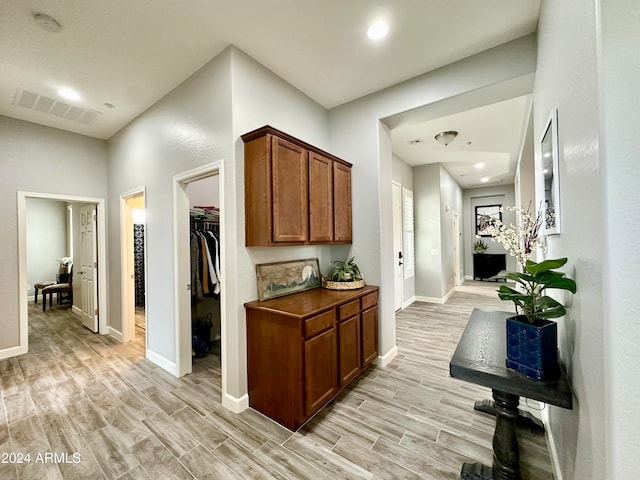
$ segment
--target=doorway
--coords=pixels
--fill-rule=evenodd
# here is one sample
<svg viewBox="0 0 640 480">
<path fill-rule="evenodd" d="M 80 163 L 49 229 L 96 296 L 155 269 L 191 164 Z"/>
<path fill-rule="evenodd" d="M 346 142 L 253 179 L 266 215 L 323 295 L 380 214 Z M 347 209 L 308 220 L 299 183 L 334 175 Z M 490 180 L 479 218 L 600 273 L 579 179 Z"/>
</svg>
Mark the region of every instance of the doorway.
<svg viewBox="0 0 640 480">
<path fill-rule="evenodd" d="M 219 253 L 221 290 L 219 294 L 220 336 L 220 357 L 223 393 L 223 401 L 226 393 L 225 376 L 225 315 L 226 307 L 224 282 L 226 265 L 225 258 L 224 203 L 224 187 L 222 162 L 218 161 L 174 176 L 174 233 L 176 281 L 175 287 L 176 309 L 176 375 L 181 376 L 192 372 L 193 364 L 192 292 L 193 284 L 191 262 L 191 223 L 189 189 L 190 184 L 210 177 L 217 176 L 218 182 L 218 217 L 220 242 Z"/>
<path fill-rule="evenodd" d="M 461 237 L 459 225 L 459 216 L 457 212 L 452 212 L 453 228 L 453 252 L 454 276 L 454 287 L 458 287 L 461 283 L 460 266 L 461 266 L 460 255 L 460 249 Z"/>
<path fill-rule="evenodd" d="M 121 195 L 121 275 L 122 297 L 122 342 L 135 341 L 141 344 L 146 350 L 147 340 L 147 327 L 148 323 L 146 299 L 146 195 L 144 186 L 125 193 Z"/>
<path fill-rule="evenodd" d="M 96 211 L 94 236 L 95 244 L 96 268 L 94 272 L 97 281 L 92 284 L 94 298 L 97 306 L 95 318 L 96 323 L 95 328 L 99 334 L 109 334 L 106 284 L 107 286 L 106 269 L 99 267 L 106 264 L 106 227 L 105 200 L 100 198 L 18 191 L 17 196 L 18 231 L 18 270 L 20 317 L 20 335 L 18 347 L 5 352 L 10 356 L 23 354 L 28 351 L 28 307 L 29 289 L 33 283 L 29 280 L 27 246 L 29 234 L 27 227 L 27 199 L 44 199 L 62 202 L 66 210 L 66 204 L 93 204 Z M 75 307 L 74 312 L 78 313 Z"/>
</svg>

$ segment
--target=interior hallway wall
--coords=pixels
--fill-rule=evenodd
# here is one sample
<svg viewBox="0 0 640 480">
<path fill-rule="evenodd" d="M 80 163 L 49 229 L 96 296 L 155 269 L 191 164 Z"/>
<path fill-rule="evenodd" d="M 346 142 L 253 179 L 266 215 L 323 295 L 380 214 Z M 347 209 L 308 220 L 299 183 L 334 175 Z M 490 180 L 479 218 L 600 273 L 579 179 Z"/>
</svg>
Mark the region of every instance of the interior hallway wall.
<svg viewBox="0 0 640 480">
<path fill-rule="evenodd" d="M 63 195 L 107 198 L 106 172 L 107 156 L 106 142 L 84 136 L 5 117 L 0 115 L 0 234 L 4 251 L 9 254 L 0 273 L 0 302 L 3 306 L 3 314 L 0 318 L 0 351 L 19 345 L 19 300 L 18 269 L 18 253 L 17 191 L 59 194 Z"/>
<path fill-rule="evenodd" d="M 606 423 L 615 404 L 606 401 L 605 349 L 604 340 L 607 323 L 619 321 L 604 315 L 602 274 L 608 267 L 603 263 L 605 220 L 603 212 L 603 168 L 600 148 L 598 68 L 598 0 L 570 0 L 558 2 L 544 0 L 542 4 L 539 21 L 538 62 L 534 94 L 534 137 L 539 143 L 552 110 L 558 108 L 558 124 L 561 234 L 549 236 L 547 258 L 569 257 L 569 262 L 564 269 L 577 283 L 577 294 L 572 296 L 566 292 L 553 293 L 568 304 L 567 315 L 558 321 L 560 353 L 567 368 L 575 396 L 573 411 L 549 406 L 549 434 L 556 451 L 562 480 L 622 480 L 635 475 L 615 477 L 606 469 L 606 453 L 613 439 L 606 436 Z M 543 184 L 536 184 L 537 204 L 543 199 Z M 541 176 L 541 155 L 536 151 L 536 175 Z M 613 448 L 626 448 L 622 443 L 617 438 Z M 619 421 L 627 421 L 628 413 L 621 413 Z"/>
</svg>

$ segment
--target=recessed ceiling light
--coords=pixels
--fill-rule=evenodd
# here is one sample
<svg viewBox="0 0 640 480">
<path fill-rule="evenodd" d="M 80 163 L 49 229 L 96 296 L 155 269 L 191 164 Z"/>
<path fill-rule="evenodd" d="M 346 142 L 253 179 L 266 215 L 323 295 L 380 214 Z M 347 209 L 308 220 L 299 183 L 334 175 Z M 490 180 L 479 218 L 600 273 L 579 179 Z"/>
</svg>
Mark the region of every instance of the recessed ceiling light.
<svg viewBox="0 0 640 480">
<path fill-rule="evenodd" d="M 483 177 L 480 179 L 481 183 L 487 183 L 489 181 L 489 177 Z"/>
<path fill-rule="evenodd" d="M 485 167 L 485 163 L 483 162 L 479 162 L 474 165 L 475 169 L 479 170 L 484 168 Z"/>
<path fill-rule="evenodd" d="M 422 141 L 421 139 L 412 139 L 414 140 L 410 140 L 409 143 L 411 145 L 419 144 L 423 142 Z"/>
<path fill-rule="evenodd" d="M 48 15 L 41 13 L 37 13 L 33 15 L 34 20 L 38 25 L 42 29 L 51 33 L 56 33 L 61 30 L 61 26 L 55 19 Z"/>
<path fill-rule="evenodd" d="M 68 100 L 74 101 L 78 101 L 82 99 L 81 98 L 80 94 L 76 91 L 72 89 L 68 88 L 62 88 L 57 91 L 58 95 Z"/>
<path fill-rule="evenodd" d="M 115 108 L 115 105 L 111 103 L 107 102 L 106 101 L 103 105 L 108 108 L 110 109 Z"/>
<path fill-rule="evenodd" d="M 382 22 L 376 22 L 369 27 L 367 31 L 367 36 L 372 40 L 378 40 L 384 38 L 388 34 L 389 28 L 387 24 Z"/>
</svg>

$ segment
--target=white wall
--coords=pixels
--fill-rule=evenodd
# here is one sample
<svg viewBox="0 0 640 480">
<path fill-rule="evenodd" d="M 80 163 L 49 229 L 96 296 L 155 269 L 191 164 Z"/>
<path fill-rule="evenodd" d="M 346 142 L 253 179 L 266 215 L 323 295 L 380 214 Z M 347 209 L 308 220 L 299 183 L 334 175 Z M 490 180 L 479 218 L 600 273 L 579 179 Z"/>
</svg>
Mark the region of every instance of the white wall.
<svg viewBox="0 0 640 480">
<path fill-rule="evenodd" d="M 603 320 L 605 324 L 605 377 L 607 384 L 605 403 L 608 454 L 606 477 L 617 480 L 637 477 L 640 468 L 640 420 L 635 413 L 640 393 L 640 307 L 638 302 L 640 253 L 637 240 L 640 236 L 640 212 L 638 191 L 640 139 L 637 133 L 637 121 L 640 92 L 638 81 L 640 77 L 640 36 L 637 29 L 640 24 L 640 3 L 635 0 L 599 1 L 602 28 L 600 38 L 600 68 L 605 71 L 601 78 L 601 154 L 605 183 L 604 238 L 606 251 L 603 263 L 605 294 Z"/>
<path fill-rule="evenodd" d="M 453 212 L 458 213 L 459 227 L 461 233 L 464 219 L 463 204 L 463 192 L 459 185 L 444 167 L 440 163 L 440 205 L 441 259 L 442 282 L 441 287 L 441 296 L 443 299 L 450 295 L 455 287 L 454 270 L 454 241 L 457 241 L 460 252 L 460 264 L 463 265 L 463 245 L 459 238 L 454 240 L 453 233 Z"/>
<path fill-rule="evenodd" d="M 335 108 L 329 112 L 331 143 L 331 152 L 354 163 L 353 175 L 354 201 L 354 222 L 353 251 L 367 273 L 368 281 L 381 285 L 380 300 L 380 352 L 383 356 L 395 349 L 395 329 L 393 283 L 392 213 L 391 174 L 392 155 L 390 149 L 383 148 L 390 140 L 387 133 L 379 127 L 379 120 L 409 110 L 462 96 L 471 101 L 491 97 L 491 102 L 505 100 L 497 93 L 505 83 L 511 86 L 509 98 L 529 93 L 535 70 L 536 42 L 534 36 L 527 36 L 420 76 L 408 81 Z M 416 277 L 416 295 L 418 290 Z"/>
<path fill-rule="evenodd" d="M 606 387 L 604 359 L 606 354 L 603 340 L 607 323 L 616 321 L 603 313 L 603 243 L 606 224 L 602 206 L 604 198 L 600 149 L 598 98 L 598 54 L 597 1 L 569 0 L 562 2 L 543 1 L 539 19 L 538 63 L 534 93 L 534 138 L 539 142 L 552 108 L 558 107 L 559 145 L 559 170 L 562 234 L 548 237 L 548 258 L 569 257 L 566 270 L 577 282 L 577 294 L 572 298 L 562 295 L 568 302 L 567 315 L 558 321 L 561 356 L 566 364 L 575 396 L 573 411 L 548 406 L 549 433 L 564 480 L 577 479 L 609 480 L 632 478 L 638 475 L 614 477 L 605 468 L 605 454 L 612 439 L 607 439 L 605 425 L 615 403 L 605 402 Z M 543 197 L 543 185 L 536 184 L 537 204 Z M 536 170 L 540 176 L 540 155 L 536 151 Z M 617 442 L 613 448 L 626 448 Z"/>
<path fill-rule="evenodd" d="M 442 295 L 442 281 L 443 277 L 441 255 L 442 244 L 441 221 L 440 164 L 430 164 L 414 167 L 414 217 L 415 221 L 416 297 L 421 298 L 440 299 Z"/>
<path fill-rule="evenodd" d="M 17 191 L 63 194 L 73 196 L 106 197 L 107 186 L 106 175 L 107 149 L 104 141 L 0 116 L 0 150 L 2 157 L 0 164 L 0 235 L 4 252 L 10 252 L 0 272 L 0 303 L 3 307 L 3 314 L 0 319 L 0 350 L 19 345 L 19 303 L 18 268 Z"/>
<path fill-rule="evenodd" d="M 231 126 L 232 121 L 230 59 L 228 48 L 109 140 L 109 166 L 108 171 L 109 191 L 108 216 L 109 224 L 109 303 L 111 315 L 110 327 L 122 332 L 121 304 L 120 195 L 140 187 L 146 187 L 147 286 L 147 349 L 172 364 L 176 362 L 173 222 L 173 175 L 220 160 L 232 171 L 233 161 Z"/>
<path fill-rule="evenodd" d="M 464 247 L 464 269 L 466 278 L 473 278 L 473 245 L 475 241 L 475 207 L 480 206 L 500 204 L 504 207 L 515 205 L 515 192 L 514 185 L 502 185 L 471 189 L 467 189 L 463 191 L 463 201 L 464 221 L 463 225 Z M 510 256 L 500 243 L 494 241 L 489 237 L 481 237 L 488 247 L 486 253 L 495 254 L 506 254 L 506 268 L 510 271 L 517 271 L 518 267 L 517 261 L 514 257 Z M 502 220 L 506 225 L 515 224 L 516 220 L 514 212 L 506 211 L 502 215 Z"/>
<path fill-rule="evenodd" d="M 67 250 L 68 233 L 67 222 L 67 209 L 66 202 L 36 198 L 28 198 L 26 202 L 27 259 L 27 281 L 29 286 L 27 290 L 27 295 L 34 295 L 33 285 L 38 282 L 49 280 L 55 281 L 59 266 L 57 259 L 71 254 Z"/>
<path fill-rule="evenodd" d="M 219 186 L 218 175 L 214 175 L 189 183 L 186 188 L 187 195 L 189 199 L 189 204 L 190 208 L 196 206 L 220 206 Z"/>
</svg>

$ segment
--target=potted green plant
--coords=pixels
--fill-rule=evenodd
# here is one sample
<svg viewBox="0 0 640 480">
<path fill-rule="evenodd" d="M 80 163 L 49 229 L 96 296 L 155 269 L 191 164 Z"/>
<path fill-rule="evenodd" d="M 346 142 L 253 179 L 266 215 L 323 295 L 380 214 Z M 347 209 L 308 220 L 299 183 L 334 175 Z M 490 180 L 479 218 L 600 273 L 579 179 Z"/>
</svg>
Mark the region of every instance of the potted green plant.
<svg viewBox="0 0 640 480">
<path fill-rule="evenodd" d="M 323 278 L 323 287 L 331 289 L 338 289 L 340 290 L 362 288 L 365 284 L 361 272 L 358 266 L 355 262 L 355 258 L 352 257 L 344 261 L 336 261 L 334 262 L 330 271 L 326 278 Z"/>
<path fill-rule="evenodd" d="M 498 276 L 516 282 L 516 289 L 506 285 L 500 286 L 498 293 L 499 299 L 514 302 L 518 315 L 507 319 L 507 366 L 536 378 L 546 378 L 557 374 L 557 323 L 549 319 L 561 317 L 566 313 L 566 308 L 560 302 L 546 294 L 546 289 L 555 289 L 576 292 L 576 281 L 567 277 L 565 273 L 553 270 L 564 266 L 567 262 L 567 258 L 545 260 L 539 263 L 529 260 L 529 256 L 538 248 L 542 248 L 539 235 L 542 218 L 540 212 L 534 219 L 529 208 L 524 210 L 513 207 L 507 208 L 520 215 L 520 224 L 507 226 L 499 222 L 491 232 L 494 239 L 502 244 L 522 264 L 523 272 L 507 272 Z"/>
<path fill-rule="evenodd" d="M 488 249 L 488 245 L 477 235 L 476 236 L 476 240 L 473 245 L 473 249 L 474 253 L 483 254 Z"/>
</svg>

